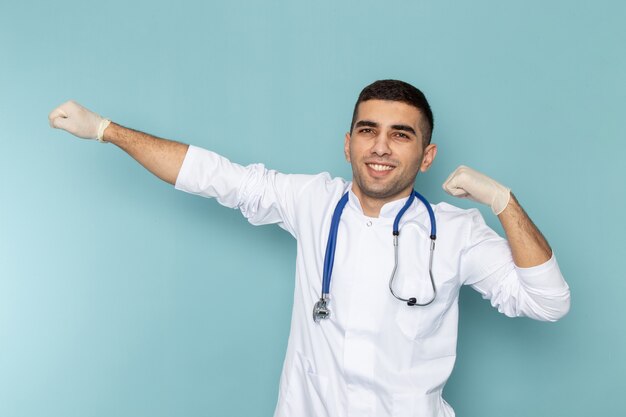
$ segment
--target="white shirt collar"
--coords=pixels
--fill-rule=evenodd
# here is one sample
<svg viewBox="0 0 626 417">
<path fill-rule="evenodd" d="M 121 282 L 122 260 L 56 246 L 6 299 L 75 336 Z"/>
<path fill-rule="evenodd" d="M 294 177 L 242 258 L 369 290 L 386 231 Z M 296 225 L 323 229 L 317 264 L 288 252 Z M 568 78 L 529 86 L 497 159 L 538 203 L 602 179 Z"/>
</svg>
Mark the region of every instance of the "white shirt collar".
<svg viewBox="0 0 626 417">
<path fill-rule="evenodd" d="M 400 199 L 389 202 L 383 205 L 381 208 L 379 215 L 380 218 L 394 218 L 404 205 L 409 197 L 405 197 Z M 349 199 L 348 204 L 351 208 L 364 215 L 362 207 L 358 198 L 352 190 L 352 183 L 350 183 L 349 194 Z M 419 203 L 419 199 L 415 199 L 412 205 Z"/>
</svg>

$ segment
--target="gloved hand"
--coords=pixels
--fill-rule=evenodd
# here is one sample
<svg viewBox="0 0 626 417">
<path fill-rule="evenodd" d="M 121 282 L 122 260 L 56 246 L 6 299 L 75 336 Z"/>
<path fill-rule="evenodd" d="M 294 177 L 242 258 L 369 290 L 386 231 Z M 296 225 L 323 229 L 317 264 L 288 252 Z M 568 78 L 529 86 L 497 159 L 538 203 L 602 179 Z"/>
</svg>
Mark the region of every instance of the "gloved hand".
<svg viewBox="0 0 626 417">
<path fill-rule="evenodd" d="M 448 178 L 443 185 L 443 189 L 448 193 L 456 197 L 465 198 L 481 203 L 486 204 L 490 206 L 494 214 L 499 215 L 507 206 L 511 196 L 510 189 L 481 173 L 465 166 L 459 166 Z"/>
<path fill-rule="evenodd" d="M 110 120 L 104 118 L 73 101 L 69 101 L 64 103 L 52 111 L 48 116 L 49 120 L 50 126 L 54 128 L 60 128 L 78 137 L 86 139 L 96 139 L 101 142 L 104 142 L 103 139 L 104 130 L 109 126 Z"/>
</svg>

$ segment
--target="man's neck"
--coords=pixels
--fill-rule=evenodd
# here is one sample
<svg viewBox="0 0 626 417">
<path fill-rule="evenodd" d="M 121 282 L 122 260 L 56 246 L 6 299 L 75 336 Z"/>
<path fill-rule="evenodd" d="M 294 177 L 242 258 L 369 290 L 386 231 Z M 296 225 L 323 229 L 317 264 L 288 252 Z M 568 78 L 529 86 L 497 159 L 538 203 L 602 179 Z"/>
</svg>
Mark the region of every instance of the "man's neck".
<svg viewBox="0 0 626 417">
<path fill-rule="evenodd" d="M 381 210 L 384 205 L 390 202 L 398 200 L 405 198 L 409 196 L 411 191 L 409 190 L 404 193 L 389 197 L 390 198 L 379 198 L 371 197 L 366 195 L 357 187 L 353 185 L 352 190 L 358 199 L 362 210 L 364 215 L 369 217 L 378 218 Z"/>
</svg>

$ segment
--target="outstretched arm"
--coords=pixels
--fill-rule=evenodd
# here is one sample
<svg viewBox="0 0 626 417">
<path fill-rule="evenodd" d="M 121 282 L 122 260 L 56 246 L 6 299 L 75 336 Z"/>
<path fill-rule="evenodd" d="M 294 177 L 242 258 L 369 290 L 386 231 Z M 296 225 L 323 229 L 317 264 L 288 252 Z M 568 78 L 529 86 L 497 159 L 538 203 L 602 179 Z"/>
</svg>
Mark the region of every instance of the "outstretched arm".
<svg viewBox="0 0 626 417">
<path fill-rule="evenodd" d="M 544 237 L 508 189 L 487 176 L 468 167 L 460 166 L 448 177 L 443 186 L 444 190 L 454 196 L 470 199 L 490 206 L 499 219 L 506 234 L 516 266 L 526 268 L 539 265 L 549 260 L 552 255 L 552 250 Z"/>
<path fill-rule="evenodd" d="M 171 184 L 175 184 L 188 148 L 186 144 L 156 137 L 149 134 L 130 129 L 109 121 L 72 101 L 68 101 L 51 112 L 49 116 L 50 125 L 55 128 L 62 129 L 78 137 L 85 139 L 97 139 L 102 142 L 111 142 L 126 152 L 143 166 L 159 178 Z"/>
</svg>

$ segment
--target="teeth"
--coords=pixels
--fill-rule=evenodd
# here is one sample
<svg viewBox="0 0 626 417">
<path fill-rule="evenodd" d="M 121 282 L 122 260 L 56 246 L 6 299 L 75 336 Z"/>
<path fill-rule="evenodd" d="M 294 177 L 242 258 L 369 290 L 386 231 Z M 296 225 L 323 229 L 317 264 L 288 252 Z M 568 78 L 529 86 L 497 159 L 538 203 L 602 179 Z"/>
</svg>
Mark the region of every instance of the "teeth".
<svg viewBox="0 0 626 417">
<path fill-rule="evenodd" d="M 391 166 L 376 164 L 368 164 L 369 167 L 376 171 L 385 171 L 393 169 L 393 167 Z"/>
</svg>

